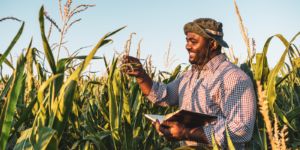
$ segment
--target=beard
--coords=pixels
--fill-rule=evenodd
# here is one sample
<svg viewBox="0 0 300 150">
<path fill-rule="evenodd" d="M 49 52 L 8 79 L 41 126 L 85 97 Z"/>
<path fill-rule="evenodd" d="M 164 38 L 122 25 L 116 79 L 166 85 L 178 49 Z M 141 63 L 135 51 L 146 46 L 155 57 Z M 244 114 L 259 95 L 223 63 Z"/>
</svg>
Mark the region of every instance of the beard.
<svg viewBox="0 0 300 150">
<path fill-rule="evenodd" d="M 190 64 L 200 65 L 204 63 L 205 59 L 205 54 L 192 52 L 189 52 L 189 60 Z"/>
<path fill-rule="evenodd" d="M 189 60 L 190 64 L 195 65 L 193 64 L 197 64 L 197 61 L 193 60 Z"/>
</svg>

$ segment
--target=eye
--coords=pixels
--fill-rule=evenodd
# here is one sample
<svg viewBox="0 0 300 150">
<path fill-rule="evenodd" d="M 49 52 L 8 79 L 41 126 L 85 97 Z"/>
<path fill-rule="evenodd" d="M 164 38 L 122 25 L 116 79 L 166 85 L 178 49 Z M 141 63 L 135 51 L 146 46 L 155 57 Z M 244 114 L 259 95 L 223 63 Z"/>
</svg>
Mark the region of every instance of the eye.
<svg viewBox="0 0 300 150">
<path fill-rule="evenodd" d="M 191 40 L 192 45 L 193 44 L 196 44 L 198 42 L 195 40 Z"/>
</svg>

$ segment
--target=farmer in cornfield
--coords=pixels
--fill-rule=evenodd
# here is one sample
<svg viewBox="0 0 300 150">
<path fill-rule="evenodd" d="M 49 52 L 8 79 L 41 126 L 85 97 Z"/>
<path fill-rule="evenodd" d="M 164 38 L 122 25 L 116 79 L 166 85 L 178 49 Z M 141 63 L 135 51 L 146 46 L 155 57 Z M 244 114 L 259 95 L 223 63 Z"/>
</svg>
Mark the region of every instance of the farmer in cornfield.
<svg viewBox="0 0 300 150">
<path fill-rule="evenodd" d="M 186 48 L 189 55 L 189 61 L 192 65 L 191 69 L 186 72 L 181 76 L 168 84 L 161 83 L 153 81 L 146 73 L 138 59 L 130 56 L 124 56 L 123 63 L 132 63 L 141 65 L 132 65 L 133 69 L 124 71 L 129 75 L 135 77 L 144 95 L 152 102 L 158 105 L 167 106 L 179 105 L 180 109 L 188 110 L 217 116 L 216 121 L 208 123 L 204 126 L 193 128 L 187 128 L 178 122 L 164 122 L 163 126 L 158 122 L 154 123 L 157 131 L 168 139 L 183 141 L 182 144 L 189 145 L 197 145 L 201 143 L 209 145 L 213 142 L 211 136 L 213 133 L 217 144 L 223 148 L 227 148 L 226 135 L 226 126 L 234 146 L 238 149 L 244 149 L 245 143 L 251 139 L 253 131 L 256 114 L 256 100 L 253 85 L 251 79 L 238 67 L 228 61 L 226 57 L 221 51 L 222 46 L 228 48 L 227 44 L 223 39 L 222 23 L 209 18 L 200 18 L 188 23 L 184 25 L 184 32 L 186 36 Z"/>
</svg>

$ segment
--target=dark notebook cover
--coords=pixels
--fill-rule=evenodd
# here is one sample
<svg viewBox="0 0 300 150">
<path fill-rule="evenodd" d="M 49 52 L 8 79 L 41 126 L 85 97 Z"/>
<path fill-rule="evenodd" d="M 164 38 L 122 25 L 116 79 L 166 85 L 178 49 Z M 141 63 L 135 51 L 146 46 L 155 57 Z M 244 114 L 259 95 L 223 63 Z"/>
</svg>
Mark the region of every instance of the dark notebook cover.
<svg viewBox="0 0 300 150">
<path fill-rule="evenodd" d="M 164 116 L 163 115 L 159 115 L 145 114 L 145 117 L 154 122 L 154 121 L 159 120 L 160 123 L 162 123 L 165 121 L 176 121 L 183 124 L 187 127 L 192 128 L 202 126 L 209 122 L 216 120 L 217 118 L 216 116 L 190 111 L 182 109 L 177 111 L 176 111 L 173 113 L 168 114 Z"/>
</svg>

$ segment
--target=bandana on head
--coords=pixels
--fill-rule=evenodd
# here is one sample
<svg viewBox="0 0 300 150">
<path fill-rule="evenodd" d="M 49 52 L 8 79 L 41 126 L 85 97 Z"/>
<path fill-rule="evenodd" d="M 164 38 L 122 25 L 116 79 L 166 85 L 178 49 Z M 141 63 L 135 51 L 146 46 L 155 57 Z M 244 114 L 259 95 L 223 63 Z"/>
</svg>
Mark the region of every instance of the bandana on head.
<svg viewBox="0 0 300 150">
<path fill-rule="evenodd" d="M 216 41 L 222 46 L 228 48 L 228 44 L 223 40 L 223 36 L 222 23 L 218 22 L 213 19 L 209 18 L 201 18 L 197 19 L 192 22 L 185 24 L 184 29 L 185 34 L 187 34 L 187 32 L 192 32 L 202 36 L 206 38 L 212 39 Z"/>
</svg>

